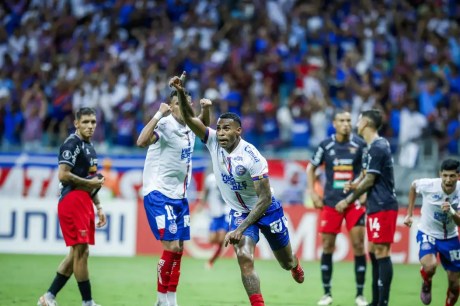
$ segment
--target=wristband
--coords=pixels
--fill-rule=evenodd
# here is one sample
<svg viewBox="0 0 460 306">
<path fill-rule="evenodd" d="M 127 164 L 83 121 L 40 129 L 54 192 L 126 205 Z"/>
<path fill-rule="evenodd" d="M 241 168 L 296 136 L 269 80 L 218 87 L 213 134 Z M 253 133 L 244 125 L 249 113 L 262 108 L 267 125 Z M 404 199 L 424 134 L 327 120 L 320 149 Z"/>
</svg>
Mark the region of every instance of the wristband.
<svg viewBox="0 0 460 306">
<path fill-rule="evenodd" d="M 159 111 L 157 111 L 157 113 L 152 117 L 154 118 L 158 121 L 163 117 L 163 113 Z"/>
<path fill-rule="evenodd" d="M 453 216 L 454 215 L 456 215 L 456 210 L 451 206 L 450 205 L 449 214 Z"/>
<path fill-rule="evenodd" d="M 98 210 L 102 209 L 102 207 L 100 203 L 96 204 L 95 205 L 97 209 Z"/>
</svg>

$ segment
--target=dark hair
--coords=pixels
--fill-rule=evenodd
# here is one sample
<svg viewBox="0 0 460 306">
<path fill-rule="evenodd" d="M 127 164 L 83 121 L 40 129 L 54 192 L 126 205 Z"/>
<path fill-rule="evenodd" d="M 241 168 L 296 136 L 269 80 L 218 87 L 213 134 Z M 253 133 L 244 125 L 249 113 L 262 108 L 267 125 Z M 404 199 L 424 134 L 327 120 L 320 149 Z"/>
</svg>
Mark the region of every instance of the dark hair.
<svg viewBox="0 0 460 306">
<path fill-rule="evenodd" d="M 82 116 L 87 115 L 92 115 L 96 116 L 96 110 L 94 108 L 88 107 L 82 107 L 76 112 L 75 116 L 76 120 L 80 120 Z"/>
<path fill-rule="evenodd" d="M 334 121 L 336 119 L 337 115 L 349 112 L 349 111 L 346 110 L 341 108 L 338 108 L 334 111 L 333 116 L 334 117 L 332 117 Z"/>
<path fill-rule="evenodd" d="M 381 128 L 382 124 L 382 120 L 383 120 L 381 111 L 377 109 L 372 109 L 370 110 L 364 111 L 361 113 L 362 117 L 366 117 L 366 118 L 370 119 L 372 127 L 378 130 Z"/>
<path fill-rule="evenodd" d="M 172 90 L 170 93 L 169 97 L 170 101 L 171 101 L 174 96 L 178 96 L 178 94 L 177 90 Z M 184 91 L 185 95 L 186 96 L 192 97 L 191 96 L 191 95 L 188 91 Z"/>
<path fill-rule="evenodd" d="M 444 171 L 444 170 L 448 171 L 455 170 L 458 174 L 460 170 L 460 163 L 458 160 L 452 159 L 447 159 L 443 161 L 441 165 L 440 171 Z"/>
<path fill-rule="evenodd" d="M 241 120 L 239 116 L 235 113 L 229 112 L 228 112 L 221 114 L 219 117 L 219 119 L 231 119 L 238 123 L 241 128 Z"/>
</svg>

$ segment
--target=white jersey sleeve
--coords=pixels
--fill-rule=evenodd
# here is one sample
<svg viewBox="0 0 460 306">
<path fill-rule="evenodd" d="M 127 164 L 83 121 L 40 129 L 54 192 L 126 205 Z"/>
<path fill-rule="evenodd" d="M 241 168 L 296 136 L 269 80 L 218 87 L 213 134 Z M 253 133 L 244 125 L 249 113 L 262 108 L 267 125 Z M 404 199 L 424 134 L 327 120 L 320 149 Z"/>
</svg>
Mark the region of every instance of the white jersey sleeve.
<svg viewBox="0 0 460 306">
<path fill-rule="evenodd" d="M 432 179 L 428 178 L 414 180 L 414 186 L 417 193 L 422 195 L 421 219 L 418 225 L 420 231 L 426 234 L 434 237 L 438 239 L 449 239 L 458 236 L 458 229 L 451 216 L 441 210 L 441 205 L 447 200 L 455 210 L 458 210 L 460 189 L 459 184 L 458 183 L 456 189 L 452 194 L 446 195 L 441 186 L 441 178 L 436 178 Z"/>
</svg>

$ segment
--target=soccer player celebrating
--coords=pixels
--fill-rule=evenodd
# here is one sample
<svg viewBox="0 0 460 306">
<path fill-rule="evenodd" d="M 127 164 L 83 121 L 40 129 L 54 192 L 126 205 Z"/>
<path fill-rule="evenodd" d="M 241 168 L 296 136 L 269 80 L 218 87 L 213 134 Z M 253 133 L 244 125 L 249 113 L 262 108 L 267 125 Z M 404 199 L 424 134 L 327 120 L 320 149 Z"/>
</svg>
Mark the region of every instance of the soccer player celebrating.
<svg viewBox="0 0 460 306">
<path fill-rule="evenodd" d="M 97 193 L 104 181 L 104 177 L 95 175 L 97 171 L 97 156 L 94 148 L 90 141 L 96 127 L 96 111 L 91 108 L 81 108 L 76 114 L 76 118 L 74 122 L 76 132 L 68 137 L 61 146 L 58 159 L 59 161 L 58 176 L 61 186 L 61 194 L 59 199 L 58 210 L 59 222 L 66 245 L 70 247 L 69 253 L 60 264 L 55 277 L 47 293 L 40 297 L 37 305 L 44 306 L 52 306 L 57 305 L 55 298 L 59 291 L 64 287 L 70 276 L 74 274 L 81 294 L 83 306 L 98 306 L 92 298 L 88 267 L 89 244 L 94 245 L 95 237 L 95 217 L 93 203 L 96 207 L 99 220 L 97 224 L 98 229 L 106 224 L 106 218 L 98 198 Z"/>
<path fill-rule="evenodd" d="M 259 229 L 264 234 L 282 268 L 290 270 L 295 280 L 299 283 L 304 282 L 304 273 L 299 261 L 292 253 L 286 221 L 281 204 L 273 197 L 268 176 L 268 166 L 266 160 L 253 145 L 249 144 L 241 138 L 242 130 L 240 117 L 233 113 L 224 113 L 218 118 L 216 130 L 206 127 L 198 118 L 194 117 L 193 110 L 187 102 L 181 79 L 175 76 L 169 83 L 176 88 L 178 92 L 180 109 L 185 122 L 206 145 L 211 155 L 214 173 L 224 201 L 231 207 L 230 216 L 230 230 L 225 237 L 225 245 L 233 244 L 240 268 L 243 283 L 252 306 L 265 306 L 261 292 L 259 278 L 254 268 L 254 250 L 259 238 Z"/>
<path fill-rule="evenodd" d="M 199 204 L 198 209 L 202 209 L 206 204 L 211 218 L 211 222 L 209 226 L 210 235 L 208 240 L 211 244 L 216 246 L 215 251 L 211 258 L 206 263 L 206 268 L 211 269 L 220 254 L 222 249 L 225 236 L 228 231 L 229 224 L 227 220 L 228 212 L 228 207 L 223 200 L 216 183 L 216 178 L 214 173 L 209 173 L 205 179 L 204 188 L 205 190 L 203 198 Z"/>
<path fill-rule="evenodd" d="M 364 244 L 365 209 L 357 200 L 342 213 L 338 213 L 335 209 L 335 204 L 349 195 L 343 192 L 344 185 L 349 181 L 358 178 L 361 172 L 363 149 L 366 145 L 364 141 L 351 133 L 351 116 L 349 112 L 340 110 L 335 113 L 333 123 L 336 133 L 322 142 L 315 152 L 307 168 L 308 186 L 315 208 L 321 209 L 320 231 L 322 235 L 323 252 L 321 258 L 321 270 L 323 286 L 325 294 L 316 304 L 321 305 L 330 305 L 333 301 L 331 291 L 331 282 L 333 266 L 332 257 L 335 247 L 336 236 L 341 230 L 343 220 L 345 219 L 352 243 L 355 259 L 355 275 L 357 290 L 355 302 L 359 306 L 367 306 L 367 302 L 363 295 L 363 291 L 366 269 L 366 262 Z M 325 164 L 326 179 L 324 200 L 316 193 L 314 186 L 316 179 L 315 171 L 320 164 Z"/>
<path fill-rule="evenodd" d="M 161 241 L 164 250 L 157 266 L 157 287 L 158 295 L 157 306 L 177 306 L 176 290 L 179 282 L 181 260 L 183 252 L 183 240 L 190 240 L 190 224 L 189 207 L 186 195 L 191 178 L 192 156 L 195 140 L 195 136 L 190 129 L 186 126 L 179 110 L 177 91 L 171 91 L 169 104 L 162 103 L 158 111 L 141 131 L 136 144 L 141 147 L 149 146 L 146 157 L 143 174 L 143 190 L 145 211 L 152 231 L 156 239 Z M 207 106 L 202 106 L 201 120 L 208 125 L 210 116 Z M 186 99 L 191 105 L 191 98 L 188 94 Z"/>
<path fill-rule="evenodd" d="M 429 179 L 429 178 L 418 179 L 412 182 L 409 192 L 409 204 L 406 218 L 404 224 L 410 227 L 413 221 L 412 216 L 415 203 L 416 195 L 421 194 L 423 199 L 421 213 L 421 218 L 418 226 L 417 241 L 420 247 L 419 254 L 419 259 L 422 266 L 420 271 L 423 281 L 420 296 L 423 304 L 427 305 L 431 303 L 431 296 L 432 278 L 435 274 L 437 263 L 437 255 L 439 255 L 443 268 L 447 271 L 448 287 L 445 306 L 454 306 L 459 296 L 460 259 L 458 255 L 460 252 L 460 244 L 458 236 L 458 226 L 460 226 L 460 216 L 457 212 L 459 204 L 460 190 L 460 186 L 458 183 L 460 162 L 452 159 L 448 159 L 442 162 L 440 170 L 440 178 Z"/>
<path fill-rule="evenodd" d="M 393 269 L 390 254 L 391 245 L 393 241 L 396 225 L 398 205 L 394 188 L 394 180 L 393 161 L 388 141 L 378 135 L 378 131 L 382 124 L 382 115 L 380 111 L 373 109 L 361 113 L 357 124 L 358 134 L 362 136 L 368 145 L 368 150 L 364 161 L 366 173 L 359 182 L 353 192 L 336 204 L 336 211 L 342 213 L 362 195 L 367 192 L 367 231 L 373 274 L 372 290 L 373 298 L 371 306 L 386 306 L 389 302 L 390 290 L 393 273 Z"/>
</svg>

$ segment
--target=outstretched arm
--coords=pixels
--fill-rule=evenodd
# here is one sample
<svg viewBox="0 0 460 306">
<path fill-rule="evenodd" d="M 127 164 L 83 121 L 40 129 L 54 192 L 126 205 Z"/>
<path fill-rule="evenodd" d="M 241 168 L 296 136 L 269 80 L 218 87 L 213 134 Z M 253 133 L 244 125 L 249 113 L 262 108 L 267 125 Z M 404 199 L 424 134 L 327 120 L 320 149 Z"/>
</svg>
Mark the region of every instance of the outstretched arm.
<svg viewBox="0 0 460 306">
<path fill-rule="evenodd" d="M 194 112 L 191 106 L 188 102 L 185 93 L 183 85 L 181 79 L 185 78 L 185 71 L 180 78 L 176 76 L 171 79 L 169 83 L 171 87 L 172 85 L 176 89 L 178 94 L 179 106 L 183 119 L 185 122 L 195 134 L 195 135 L 201 139 L 204 139 L 206 132 L 206 127 L 201 120 L 197 117 L 195 117 Z"/>
<path fill-rule="evenodd" d="M 157 112 L 151 119 L 144 127 L 138 137 L 136 144 L 140 147 L 145 147 L 150 145 L 156 142 L 158 138 L 157 139 L 158 135 L 154 133 L 154 131 L 158 123 L 162 117 L 170 111 L 170 106 L 165 103 L 161 103 L 159 110 Z"/>
<path fill-rule="evenodd" d="M 414 180 L 411 184 L 408 195 L 408 203 L 407 214 L 404 220 L 404 224 L 410 228 L 413 222 L 412 218 L 413 214 L 413 210 L 415 205 L 416 195 L 417 195 L 416 190 L 415 182 Z"/>
<path fill-rule="evenodd" d="M 202 99 L 200 100 L 201 112 L 198 118 L 200 119 L 200 120 L 205 126 L 209 126 L 210 125 L 211 117 L 211 108 L 212 104 L 211 100 L 207 99 Z"/>
</svg>

